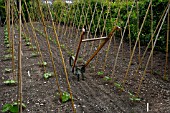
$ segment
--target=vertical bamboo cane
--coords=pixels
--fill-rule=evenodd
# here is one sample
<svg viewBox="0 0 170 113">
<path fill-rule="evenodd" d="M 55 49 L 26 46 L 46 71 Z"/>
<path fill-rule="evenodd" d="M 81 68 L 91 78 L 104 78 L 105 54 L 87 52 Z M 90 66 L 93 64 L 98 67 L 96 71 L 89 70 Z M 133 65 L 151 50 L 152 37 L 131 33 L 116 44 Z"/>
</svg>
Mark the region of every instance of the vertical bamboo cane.
<svg viewBox="0 0 170 113">
<path fill-rule="evenodd" d="M 52 64 L 53 69 L 55 77 L 56 77 L 56 83 L 59 91 L 60 97 L 61 99 L 62 95 L 61 90 L 59 86 L 59 82 L 57 73 L 56 68 L 54 63 L 53 54 L 51 50 L 51 48 L 48 36 L 47 31 L 47 29 L 45 23 L 44 16 L 42 12 L 42 9 L 40 5 L 40 1 L 38 0 L 37 1 L 39 10 L 41 17 L 42 23 L 44 27 L 44 30 L 47 44 L 48 48 L 48 51 L 50 55 L 50 57 Z"/>
<path fill-rule="evenodd" d="M 137 39 L 136 40 L 135 45 L 133 49 L 132 54 L 130 58 L 130 59 L 127 70 L 126 69 L 126 73 L 124 77 L 122 86 L 124 87 L 128 74 L 132 61 L 136 47 L 138 42 L 139 42 L 139 38 L 142 30 L 147 17 L 151 4 L 151 1 L 148 6 L 148 8 L 145 15 L 143 22 L 138 33 Z"/>
<path fill-rule="evenodd" d="M 60 53 L 61 59 L 62 57 L 62 62 L 64 67 L 64 71 L 65 73 L 66 79 L 68 86 L 68 90 L 69 90 L 72 103 L 72 108 L 74 113 L 76 113 L 76 109 L 74 107 L 74 103 L 72 93 L 71 88 L 68 77 L 68 73 L 67 72 L 65 63 L 63 55 L 61 48 L 61 47 L 58 37 L 56 30 L 55 24 L 54 24 L 51 12 L 48 4 L 48 11 L 49 11 L 52 22 L 53 28 L 55 35 L 57 43 Z M 39 3 L 39 0 L 38 1 Z M 39 6 L 39 8 L 40 8 L 40 7 Z"/>
<path fill-rule="evenodd" d="M 24 3 L 26 7 L 26 10 L 28 14 L 28 18 L 30 22 L 31 28 L 33 33 L 33 37 L 35 41 L 36 45 L 37 48 L 39 53 L 40 53 L 40 57 L 41 63 L 44 61 L 43 58 L 42 53 L 40 49 L 40 48 L 37 37 L 34 26 L 33 25 L 32 20 L 30 16 L 30 14 L 28 8 L 28 7 L 25 0 L 24 1 Z M 46 73 L 46 69 L 44 65 L 43 68 Z"/>
<path fill-rule="evenodd" d="M 153 55 L 154 48 L 158 39 L 159 34 L 161 30 L 165 20 L 167 16 L 167 12 L 168 14 L 170 7 L 170 3 L 168 7 L 168 8 L 164 16 L 163 20 L 157 33 L 156 37 L 154 41 L 153 47 L 150 53 L 149 57 L 147 61 L 147 63 L 145 67 L 145 69 L 141 78 L 139 82 L 139 85 L 137 89 L 137 96 L 139 96 L 140 88 L 141 90 L 142 81 L 143 81 L 146 74 L 146 71 L 148 67 L 151 57 L 152 53 Z"/>
<path fill-rule="evenodd" d="M 128 35 L 129 41 L 130 51 L 130 55 L 131 57 L 132 49 L 131 42 L 131 38 L 130 25 L 130 21 L 129 19 L 128 26 L 128 32 L 129 30 Z M 127 8 L 127 14 L 129 13 L 128 6 L 129 8 L 128 4 L 128 0 L 126 0 Z M 138 8 L 138 4 L 136 0 L 136 5 Z M 138 12 L 138 9 L 137 10 Z"/>
<path fill-rule="evenodd" d="M 15 60 L 14 62 L 15 58 L 14 60 L 14 53 L 15 55 L 14 50 L 14 1 L 12 0 L 12 7 L 11 11 L 12 19 L 12 67 L 13 79 L 16 80 L 15 73 Z"/>
<path fill-rule="evenodd" d="M 167 35 L 166 48 L 166 59 L 164 73 L 164 78 L 163 76 L 164 80 L 166 80 L 168 79 L 167 75 L 167 71 L 166 73 L 168 66 L 168 55 L 169 43 L 169 39 L 170 25 L 170 10 L 168 13 L 168 16 L 167 20 L 168 18 L 167 23 Z"/>
<path fill-rule="evenodd" d="M 141 44 L 140 39 L 139 37 L 138 44 L 138 53 L 139 51 L 138 56 L 138 60 L 140 64 L 141 58 Z M 137 9 L 137 34 L 139 31 L 139 13 L 138 0 L 136 1 Z"/>
<path fill-rule="evenodd" d="M 158 22 L 155 30 L 152 35 L 152 36 L 148 44 L 147 45 L 147 46 L 143 54 L 140 62 L 136 70 L 134 77 L 136 76 L 142 63 L 143 59 L 144 59 L 148 49 L 152 41 L 152 39 L 155 35 L 161 23 L 163 17 L 168 7 L 169 6 L 167 6 L 164 11 L 160 19 L 159 18 L 159 22 Z"/>
<path fill-rule="evenodd" d="M 7 10 L 8 14 L 7 17 L 8 15 L 7 19 L 7 23 L 8 27 L 7 25 L 8 29 L 8 33 L 9 43 L 10 41 L 10 0 L 7 0 Z M 10 45 L 11 47 L 11 42 Z"/>
<path fill-rule="evenodd" d="M 19 104 L 18 102 L 18 106 L 20 106 L 19 109 L 20 107 L 19 111 L 20 109 L 20 113 L 22 113 L 22 58 L 21 54 L 22 50 L 22 44 L 21 40 L 22 42 L 21 35 L 21 0 L 19 0 L 19 39 L 18 54 L 18 93 L 19 99 L 18 97 L 19 100 L 17 101 L 21 103 Z"/>
<path fill-rule="evenodd" d="M 153 30 L 153 8 L 151 3 L 151 37 L 152 49 L 153 47 L 153 36 L 152 38 Z M 151 60 L 151 75 L 153 72 L 153 55 L 152 53 Z M 152 3 L 152 0 L 151 1 Z"/>
</svg>

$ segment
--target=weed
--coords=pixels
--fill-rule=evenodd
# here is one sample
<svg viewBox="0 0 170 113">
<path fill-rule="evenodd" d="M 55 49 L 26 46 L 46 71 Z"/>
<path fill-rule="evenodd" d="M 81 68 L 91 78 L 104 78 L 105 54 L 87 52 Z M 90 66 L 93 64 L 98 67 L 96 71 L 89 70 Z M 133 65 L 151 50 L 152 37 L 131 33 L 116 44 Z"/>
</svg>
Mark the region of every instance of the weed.
<svg viewBox="0 0 170 113">
<path fill-rule="evenodd" d="M 18 113 L 19 111 L 18 104 L 20 105 L 20 103 L 16 104 L 18 103 L 16 102 L 15 102 L 11 104 L 4 104 L 2 108 L 2 112 L 4 113 L 5 112 Z M 22 104 L 22 107 L 25 108 L 26 108 L 26 106 L 23 102 Z"/>
</svg>

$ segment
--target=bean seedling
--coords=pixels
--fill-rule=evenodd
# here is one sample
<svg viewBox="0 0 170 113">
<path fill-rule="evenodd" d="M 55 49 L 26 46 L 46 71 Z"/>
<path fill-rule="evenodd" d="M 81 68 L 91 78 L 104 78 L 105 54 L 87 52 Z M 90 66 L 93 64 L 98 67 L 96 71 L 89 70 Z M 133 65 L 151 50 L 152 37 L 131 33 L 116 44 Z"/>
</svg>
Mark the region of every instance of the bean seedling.
<svg viewBox="0 0 170 113">
<path fill-rule="evenodd" d="M 130 97 L 129 99 L 134 102 L 137 101 L 138 101 L 142 100 L 130 92 L 127 93 L 131 96 Z"/>
<path fill-rule="evenodd" d="M 100 71 L 96 73 L 100 76 L 104 74 L 104 72 L 102 71 Z"/>
<path fill-rule="evenodd" d="M 62 100 L 62 103 L 64 103 L 70 100 L 71 98 L 69 93 L 65 92 L 63 92 L 61 100 Z"/>
<path fill-rule="evenodd" d="M 103 79 L 106 81 L 111 81 L 113 79 L 111 77 L 107 76 L 106 75 Z"/>
<path fill-rule="evenodd" d="M 9 73 L 13 70 L 12 69 L 8 68 L 5 68 L 5 73 Z"/>
<path fill-rule="evenodd" d="M 49 73 L 44 73 L 43 77 L 46 79 L 47 79 L 53 76 L 51 72 L 47 72 Z"/>
<path fill-rule="evenodd" d="M 115 87 L 123 91 L 124 91 L 124 89 L 121 84 L 115 82 L 114 85 Z"/>
<path fill-rule="evenodd" d="M 43 63 L 38 62 L 39 66 L 47 66 L 47 62 L 41 62 Z"/>
<path fill-rule="evenodd" d="M 9 85 L 14 85 L 18 82 L 14 80 L 7 80 L 3 82 L 4 84 Z"/>
<path fill-rule="evenodd" d="M 19 111 L 18 104 L 20 104 L 19 102 L 17 105 L 17 102 L 15 102 L 11 104 L 4 104 L 2 108 L 2 112 L 5 113 L 5 112 L 18 113 Z M 26 108 L 26 106 L 23 102 L 22 104 L 22 107 L 25 108 Z"/>
</svg>

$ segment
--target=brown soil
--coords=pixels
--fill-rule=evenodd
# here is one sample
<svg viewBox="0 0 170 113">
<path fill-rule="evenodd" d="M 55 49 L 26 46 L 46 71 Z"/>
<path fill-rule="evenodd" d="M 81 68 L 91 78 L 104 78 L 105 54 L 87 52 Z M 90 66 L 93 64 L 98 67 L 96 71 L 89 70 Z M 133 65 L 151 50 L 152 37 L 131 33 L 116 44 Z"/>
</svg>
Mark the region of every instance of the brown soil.
<svg viewBox="0 0 170 113">
<path fill-rule="evenodd" d="M 64 35 L 59 32 L 59 39 L 61 43 L 64 57 L 67 68 L 68 73 L 74 100 L 77 113 L 141 113 L 145 113 L 147 109 L 146 105 L 149 103 L 149 107 L 150 113 L 170 113 L 170 81 L 166 81 L 165 82 L 162 78 L 164 71 L 165 58 L 165 54 L 155 51 L 154 56 L 153 74 L 149 74 L 150 65 L 144 80 L 142 84 L 139 96 L 142 100 L 138 102 L 133 102 L 128 98 L 130 97 L 128 93 L 129 92 L 135 93 L 136 91 L 144 69 L 149 55 L 149 50 L 144 60 L 138 75 L 135 76 L 135 71 L 138 65 L 138 53 L 137 49 L 129 72 L 127 80 L 125 84 L 125 91 L 121 93 L 114 85 L 115 82 L 122 83 L 123 78 L 124 78 L 129 60 L 129 48 L 128 44 L 124 43 L 124 56 L 122 56 L 122 51 L 120 51 L 115 73 L 112 81 L 106 81 L 102 78 L 105 76 L 111 76 L 116 54 L 118 49 L 119 43 L 119 39 L 116 39 L 116 42 L 112 41 L 107 60 L 104 75 L 100 76 L 97 73 L 102 70 L 104 62 L 105 55 L 108 43 L 104 47 L 98 54 L 98 60 L 94 59 L 86 69 L 85 76 L 85 81 L 82 80 L 78 81 L 75 75 L 70 72 L 69 61 L 70 52 L 75 54 L 79 39 L 76 38 L 77 33 L 69 27 L 67 31 L 71 30 L 71 34 Z M 56 83 L 55 76 L 47 80 L 43 79 L 43 68 L 38 65 L 40 57 L 31 57 L 31 53 L 33 52 L 26 44 L 23 39 L 22 44 L 22 50 L 23 54 L 22 59 L 22 66 L 23 88 L 23 103 L 25 103 L 27 107 L 24 111 L 24 113 L 68 113 L 72 112 L 71 101 L 62 104 L 57 95 L 58 91 Z M 0 110 L 5 103 L 11 103 L 17 99 L 17 86 L 6 86 L 2 81 L 12 78 L 12 73 L 4 73 L 4 69 L 8 67 L 11 68 L 12 62 L 11 60 L 7 61 L 4 61 L 2 56 L 8 53 L 4 51 L 8 49 L 3 44 L 4 38 L 4 28 L 0 27 L 0 32 L 0 73 L 1 71 L 0 80 Z M 56 45 L 54 42 L 50 41 L 52 51 L 57 73 L 59 77 L 59 83 L 62 91 L 68 91 L 68 85 L 67 85 L 63 67 L 58 47 Z M 47 45 L 46 40 L 38 31 L 37 34 L 38 40 L 43 55 L 44 61 L 48 62 L 46 68 L 47 72 L 53 72 L 52 64 L 50 58 Z M 82 44 L 80 52 L 80 56 L 86 61 L 90 55 L 90 51 L 92 43 L 91 42 L 86 45 Z M 17 47 L 18 35 L 16 31 L 15 46 L 15 52 L 16 58 L 15 63 L 17 68 Z M 47 28 L 48 34 L 53 39 L 55 38 L 53 30 L 51 28 Z M 44 33 L 43 30 L 43 26 L 40 24 L 35 24 L 35 27 Z M 93 48 L 95 49 L 98 45 L 100 41 L 96 41 Z M 170 80 L 170 70 L 168 67 L 168 76 Z M 33 40 L 33 35 L 30 28 L 30 35 Z M 145 47 L 142 47 L 141 52 L 144 52 Z M 30 72 L 30 76 L 28 75 L 28 71 Z M 34 41 L 32 45 L 35 45 Z"/>
</svg>

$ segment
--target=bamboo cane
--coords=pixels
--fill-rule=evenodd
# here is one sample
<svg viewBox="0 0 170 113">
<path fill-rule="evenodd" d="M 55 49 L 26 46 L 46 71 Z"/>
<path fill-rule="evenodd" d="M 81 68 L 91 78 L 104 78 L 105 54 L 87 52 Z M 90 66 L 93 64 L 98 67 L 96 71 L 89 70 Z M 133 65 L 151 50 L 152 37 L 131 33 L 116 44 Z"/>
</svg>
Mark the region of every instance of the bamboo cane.
<svg viewBox="0 0 170 113">
<path fill-rule="evenodd" d="M 41 62 L 40 60 L 41 64 L 44 60 L 43 59 L 42 52 L 41 52 L 39 44 L 37 38 L 34 26 L 33 27 L 32 19 L 31 19 L 29 11 L 25 0 L 24 1 L 24 5 L 25 3 L 27 14 L 28 12 L 28 17 L 31 27 L 33 33 L 33 37 L 35 41 L 36 45 L 37 48 L 39 53 L 40 53 L 40 58 Z M 43 68 L 46 73 L 46 69 L 44 65 L 43 64 Z"/>
<path fill-rule="evenodd" d="M 139 84 L 137 91 L 137 94 L 135 95 L 139 96 L 140 89 L 142 84 L 142 80 L 143 81 L 146 74 L 146 71 L 148 67 L 151 57 L 153 53 L 153 51 L 155 47 L 156 43 L 158 39 L 158 37 L 163 25 L 169 11 L 170 5 L 170 3 L 168 7 L 168 8 L 164 16 L 163 20 L 159 29 L 156 36 L 153 47 L 150 53 L 149 57 L 147 61 L 147 63 L 145 67 L 145 69 L 141 78 Z"/>
<path fill-rule="evenodd" d="M 16 80 L 15 71 L 15 61 L 14 57 L 15 55 L 14 50 L 15 52 L 14 47 L 14 1 L 12 0 L 12 5 L 11 9 L 12 7 L 11 11 L 12 19 L 11 17 L 12 21 L 12 67 L 13 79 Z"/>
<path fill-rule="evenodd" d="M 135 4 L 135 0 L 133 2 L 133 4 L 130 11 L 125 25 L 123 33 L 121 39 L 118 49 L 115 60 L 114 66 L 112 70 L 112 77 L 113 75 L 114 74 L 117 63 L 118 58 L 121 47 L 121 46 L 123 42 L 124 37 L 126 29 L 127 28 L 130 17 Z M 121 30 L 121 32 L 122 32 L 122 31 Z"/>
<path fill-rule="evenodd" d="M 71 99 L 73 112 L 76 113 L 76 109 L 74 107 L 74 103 L 71 89 L 70 83 L 68 77 L 68 73 L 67 72 L 65 63 L 63 55 L 61 48 L 61 47 L 58 37 L 56 30 L 55 24 L 54 24 L 51 12 L 48 4 L 48 11 L 49 11 L 52 22 L 53 28 L 55 35 L 57 43 L 60 53 L 60 55 L 62 59 L 62 61 L 64 68 L 66 79 L 68 86 L 68 91 L 69 89 Z M 39 8 L 41 13 L 42 13 L 40 7 Z M 39 2 L 39 0 L 38 1 L 38 5 L 40 5 Z M 42 19 L 43 21 L 43 18 Z M 45 32 L 45 29 L 44 30 Z"/>
<path fill-rule="evenodd" d="M 41 17 L 42 22 L 44 29 L 46 40 L 47 45 L 48 47 L 48 51 L 50 55 L 50 57 L 52 64 L 53 69 L 55 77 L 56 77 L 56 83 L 59 91 L 60 97 L 61 98 L 62 98 L 62 94 L 59 84 L 58 77 L 55 64 L 54 65 L 53 53 L 52 53 L 50 44 L 49 39 L 47 32 L 47 29 L 45 23 L 44 16 L 42 12 L 42 9 L 40 5 L 40 1 L 38 0 L 37 1 L 39 10 Z"/>
<path fill-rule="evenodd" d="M 168 16 L 167 20 L 168 18 L 167 23 L 167 34 L 166 47 L 166 59 L 165 63 L 164 76 L 163 75 L 164 80 L 165 80 L 169 79 L 167 77 L 167 71 L 166 73 L 168 66 L 168 54 L 169 42 L 168 43 L 169 39 L 170 25 L 170 10 L 168 13 Z"/>
<path fill-rule="evenodd" d="M 18 54 L 18 88 L 19 86 L 18 91 L 19 100 L 17 100 L 21 103 L 17 106 L 21 106 L 19 107 L 20 109 L 19 108 L 20 112 L 21 113 L 22 113 L 22 99 L 23 101 L 22 94 L 22 58 L 21 54 L 22 50 L 22 44 L 21 40 L 22 42 L 21 33 L 21 28 L 22 30 L 21 25 L 22 23 L 20 22 L 22 21 L 21 18 L 21 0 L 19 0 L 19 39 Z"/>
<path fill-rule="evenodd" d="M 161 23 L 161 21 L 168 7 L 169 6 L 167 6 L 164 11 L 159 21 L 153 34 L 152 35 L 152 36 L 143 54 L 140 62 L 138 66 L 134 75 L 135 78 L 137 74 L 142 63 L 142 62 L 145 57 L 147 51 L 152 41 L 154 36 L 158 29 Z"/>
<path fill-rule="evenodd" d="M 136 40 L 135 45 L 133 49 L 131 57 L 129 62 L 128 67 L 126 71 L 126 73 L 123 80 L 122 86 L 124 87 L 126 79 L 127 79 L 128 74 L 132 61 L 136 47 L 139 40 L 140 35 L 142 30 L 147 16 L 152 2 L 150 2 L 148 6 L 148 8 L 145 15 L 143 22 L 138 33 L 138 36 Z"/>
<path fill-rule="evenodd" d="M 108 7 L 106 17 L 104 20 L 104 26 L 102 30 L 101 37 L 103 36 L 106 25 L 106 21 L 109 15 L 109 13 L 111 8 L 111 4 L 112 3 L 108 2 Z M 95 63 L 96 61 L 95 65 L 95 69 L 98 62 L 98 55 L 97 53 L 96 59 Z M 99 44 L 99 46 L 101 42 L 100 40 Z M 112 36 L 111 35 L 111 37 L 112 37 Z"/>
<path fill-rule="evenodd" d="M 152 47 L 153 49 L 153 40 L 152 36 L 153 32 L 153 8 L 151 3 L 151 37 Z M 152 53 L 151 60 L 151 73 L 153 73 L 153 55 Z M 152 3 L 152 0 L 151 1 Z"/>
</svg>

